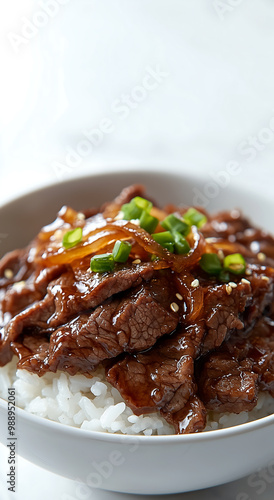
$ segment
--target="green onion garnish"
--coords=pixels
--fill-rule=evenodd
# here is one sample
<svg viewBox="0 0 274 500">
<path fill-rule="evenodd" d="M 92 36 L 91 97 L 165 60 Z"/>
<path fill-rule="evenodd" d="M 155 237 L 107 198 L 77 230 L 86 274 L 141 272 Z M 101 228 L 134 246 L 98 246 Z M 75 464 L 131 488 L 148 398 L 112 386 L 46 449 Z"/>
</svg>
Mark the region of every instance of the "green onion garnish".
<svg viewBox="0 0 274 500">
<path fill-rule="evenodd" d="M 151 235 L 154 240 L 161 245 L 162 245 L 167 242 L 170 243 L 174 243 L 174 239 L 173 236 L 170 231 L 167 231 L 163 232 L 155 233 Z"/>
<path fill-rule="evenodd" d="M 230 282 L 230 277 L 229 272 L 228 272 L 223 269 L 222 270 L 219 275 L 218 277 L 221 282 L 226 283 Z"/>
<path fill-rule="evenodd" d="M 73 247 L 79 243 L 82 239 L 82 229 L 83 228 L 79 227 L 72 230 L 70 230 L 65 233 L 63 237 L 62 244 L 64 248 L 68 249 Z"/>
<path fill-rule="evenodd" d="M 115 265 L 114 258 L 112 254 L 106 253 L 107 254 L 94 255 L 91 259 L 90 263 L 90 267 L 91 271 L 96 272 L 100 272 L 98 273 L 113 271 Z"/>
<path fill-rule="evenodd" d="M 164 232 L 161 232 L 152 234 L 153 239 L 162 246 L 171 252 L 174 253 L 174 239 L 172 234 L 168 231 Z"/>
<path fill-rule="evenodd" d="M 129 256 L 132 246 L 131 244 L 125 241 L 123 241 L 117 240 L 114 246 L 112 254 L 115 262 L 119 262 L 122 263 L 126 262 Z"/>
<path fill-rule="evenodd" d="M 142 212 L 142 210 L 131 201 L 130 203 L 124 204 L 121 208 L 122 214 L 123 212 L 123 217 L 125 220 L 138 219 L 140 216 Z"/>
<path fill-rule="evenodd" d="M 235 253 L 227 256 L 224 259 L 223 265 L 225 270 L 237 275 L 240 274 L 244 273 L 246 268 L 246 262 L 243 256 L 239 253 Z"/>
<path fill-rule="evenodd" d="M 149 211 L 152 207 L 152 203 L 145 199 L 141 197 L 135 197 L 128 203 L 123 205 L 121 208 L 122 213 L 125 220 L 138 219 L 139 219 L 143 211 Z"/>
<path fill-rule="evenodd" d="M 179 232 L 178 231 L 174 231 L 173 234 L 174 239 L 175 243 L 174 242 L 175 253 L 180 254 L 185 254 L 189 252 L 190 250 L 190 246 L 188 242 L 184 236 Z"/>
<path fill-rule="evenodd" d="M 169 214 L 161 223 L 162 227 L 171 232 L 176 231 L 184 235 L 187 235 L 190 229 L 189 224 L 188 224 L 181 219 L 180 219 L 173 214 Z"/>
<path fill-rule="evenodd" d="M 134 198 L 130 201 L 132 202 L 138 207 L 142 210 L 150 211 L 153 205 L 152 202 L 149 201 L 144 198 L 138 196 Z"/>
<path fill-rule="evenodd" d="M 217 254 L 213 253 L 206 253 L 202 255 L 202 256 L 199 263 L 201 268 L 206 272 L 209 274 L 214 275 L 218 275 L 222 270 L 222 264 L 220 259 Z"/>
<path fill-rule="evenodd" d="M 197 228 L 201 228 L 207 221 L 207 217 L 205 215 L 193 208 L 189 208 L 188 210 L 183 216 L 184 219 L 188 224 L 197 226 Z"/>
<path fill-rule="evenodd" d="M 154 217 L 144 210 L 143 211 L 140 217 L 140 227 L 146 230 L 147 232 L 152 233 L 154 232 L 159 222 L 159 220 L 155 217 Z"/>
</svg>

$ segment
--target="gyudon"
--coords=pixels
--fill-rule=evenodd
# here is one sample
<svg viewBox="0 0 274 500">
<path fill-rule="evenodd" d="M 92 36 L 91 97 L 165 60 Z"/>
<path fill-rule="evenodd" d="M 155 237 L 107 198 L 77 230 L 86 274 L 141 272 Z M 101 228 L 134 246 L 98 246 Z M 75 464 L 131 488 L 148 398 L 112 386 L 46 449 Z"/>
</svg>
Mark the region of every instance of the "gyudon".
<svg viewBox="0 0 274 500">
<path fill-rule="evenodd" d="M 98 368 L 104 369 L 106 379 L 120 394 L 126 404 L 136 416 L 158 412 L 179 433 L 197 432 L 205 429 L 207 416 L 211 411 L 235 413 L 251 411 L 257 404 L 259 392 L 268 392 L 274 398 L 274 328 L 273 317 L 274 239 L 263 231 L 254 227 L 237 210 L 210 215 L 196 208 L 170 205 L 160 209 L 145 196 L 143 186 L 136 185 L 124 189 L 116 199 L 97 210 L 88 210 L 81 213 L 64 206 L 53 223 L 43 228 L 27 248 L 9 253 L 0 260 L 0 321 L 1 325 L 0 366 L 8 365 L 14 355 L 18 358 L 17 367 L 40 376 L 59 370 L 70 375 L 83 374 L 89 381 Z"/>
</svg>

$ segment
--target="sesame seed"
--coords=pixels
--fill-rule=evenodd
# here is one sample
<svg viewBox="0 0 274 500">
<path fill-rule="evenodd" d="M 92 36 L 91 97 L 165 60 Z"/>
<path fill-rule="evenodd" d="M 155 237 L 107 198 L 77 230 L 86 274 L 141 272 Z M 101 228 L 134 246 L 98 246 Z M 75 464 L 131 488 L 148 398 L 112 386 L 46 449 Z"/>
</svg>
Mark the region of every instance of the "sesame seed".
<svg viewBox="0 0 274 500">
<path fill-rule="evenodd" d="M 122 220 L 124 216 L 122 211 L 117 212 L 119 213 L 114 217 L 114 220 Z"/>
<path fill-rule="evenodd" d="M 8 279 L 9 279 L 13 278 L 14 274 L 12 270 L 10 269 L 5 269 L 4 272 L 4 277 Z"/>
<path fill-rule="evenodd" d="M 259 252 L 257 255 L 257 257 L 260 262 L 264 262 L 266 260 L 266 256 L 263 252 Z"/>
<path fill-rule="evenodd" d="M 177 296 L 178 300 L 183 300 L 183 298 L 181 294 L 180 293 L 176 293 L 176 298 Z"/>
<path fill-rule="evenodd" d="M 191 286 L 195 288 L 199 286 L 199 284 L 200 284 L 198 279 L 194 279 L 191 284 Z"/>
<path fill-rule="evenodd" d="M 247 276 L 251 276 L 252 274 L 252 273 L 251 269 L 246 269 L 245 275 L 246 273 Z"/>
<path fill-rule="evenodd" d="M 178 304 L 174 302 L 173 301 L 170 305 L 171 310 L 174 312 L 178 312 L 179 308 Z"/>
<path fill-rule="evenodd" d="M 138 226 L 140 226 L 140 220 L 138 219 L 131 219 L 130 222 L 135 225 Z"/>
<path fill-rule="evenodd" d="M 250 281 L 246 280 L 248 279 L 242 278 L 241 281 L 241 283 L 250 285 Z"/>
<path fill-rule="evenodd" d="M 232 288 L 228 283 L 226 286 L 226 291 L 229 296 L 232 292 Z"/>
<path fill-rule="evenodd" d="M 237 284 L 234 282 L 229 282 L 228 285 L 232 288 L 237 288 Z"/>
<path fill-rule="evenodd" d="M 141 263 L 141 259 L 135 259 L 135 260 L 131 262 L 134 264 L 140 264 Z"/>
<path fill-rule="evenodd" d="M 266 276 L 262 276 L 261 279 L 267 281 L 267 283 L 270 279 L 270 278 Z"/>
<path fill-rule="evenodd" d="M 85 215 L 83 213 L 79 212 L 77 215 L 77 219 L 80 220 L 78 221 L 85 220 Z"/>
<path fill-rule="evenodd" d="M 21 282 L 14 283 L 13 286 L 14 289 L 19 292 L 25 287 L 25 281 L 19 281 Z"/>
<path fill-rule="evenodd" d="M 54 238 L 57 240 L 62 240 L 63 236 L 63 231 L 60 229 L 59 229 L 55 231 L 54 234 Z"/>
<path fill-rule="evenodd" d="M 216 238 L 214 237 L 209 237 L 205 239 L 206 242 L 210 244 L 215 243 L 216 242 Z"/>
<path fill-rule="evenodd" d="M 218 250 L 218 257 L 221 259 L 219 260 L 224 260 L 225 256 L 223 251 L 221 250 L 222 249 Z"/>
</svg>

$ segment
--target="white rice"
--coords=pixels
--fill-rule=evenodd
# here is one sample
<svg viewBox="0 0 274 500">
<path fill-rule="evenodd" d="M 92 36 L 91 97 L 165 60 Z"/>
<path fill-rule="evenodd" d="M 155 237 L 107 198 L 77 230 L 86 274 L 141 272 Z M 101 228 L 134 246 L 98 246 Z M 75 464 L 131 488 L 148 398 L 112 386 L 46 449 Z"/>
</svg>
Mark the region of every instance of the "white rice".
<svg viewBox="0 0 274 500">
<path fill-rule="evenodd" d="M 117 390 L 106 381 L 103 369 L 98 369 L 92 378 L 88 378 L 82 375 L 71 376 L 63 372 L 48 373 L 41 377 L 24 370 L 16 369 L 17 358 L 14 357 L 12 361 L 4 367 L 0 368 L 0 397 L 6 400 L 8 396 L 8 388 L 14 387 L 16 391 L 16 405 L 33 414 L 68 425 L 84 429 L 104 432 L 125 434 L 161 435 L 174 434 L 174 430 L 158 413 L 136 416 L 127 406 Z M 205 431 L 229 427 L 257 419 L 274 413 L 274 399 L 267 393 L 261 393 L 256 407 L 250 412 L 243 412 L 238 415 L 234 414 L 209 412 Z"/>
</svg>

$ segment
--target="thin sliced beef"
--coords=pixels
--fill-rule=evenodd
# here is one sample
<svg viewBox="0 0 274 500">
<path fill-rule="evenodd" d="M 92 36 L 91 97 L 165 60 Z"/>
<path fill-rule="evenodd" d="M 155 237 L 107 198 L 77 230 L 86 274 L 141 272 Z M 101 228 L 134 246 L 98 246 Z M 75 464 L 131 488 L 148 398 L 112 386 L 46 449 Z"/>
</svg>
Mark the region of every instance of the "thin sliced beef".
<svg viewBox="0 0 274 500">
<path fill-rule="evenodd" d="M 113 364 L 106 370 L 107 378 L 119 391 L 136 414 L 146 413 L 161 410 L 174 413 L 182 408 L 194 393 L 196 388 L 193 378 L 194 370 L 194 362 L 193 358 L 195 351 L 194 343 L 192 339 L 198 335 L 201 339 L 201 330 L 193 331 L 193 328 L 185 329 L 181 328 L 173 335 L 158 341 L 154 348 L 146 352 L 132 355 L 127 355 L 122 359 Z"/>
<path fill-rule="evenodd" d="M 128 289 L 137 286 L 144 280 L 148 280 L 152 277 L 154 270 L 152 264 L 148 263 L 137 265 L 129 265 L 119 268 L 115 272 L 108 274 L 91 273 L 87 266 L 83 266 L 82 273 L 79 268 L 75 274 L 71 269 L 63 274 L 60 278 L 50 283 L 47 294 L 44 299 L 35 303 L 27 308 L 12 319 L 6 327 L 2 328 L 2 342 L 0 345 L 0 366 L 5 364 L 11 359 L 12 353 L 10 347 L 10 342 L 14 342 L 22 333 L 25 328 L 36 326 L 45 330 L 48 328 L 57 327 L 65 323 L 72 317 L 84 311 L 95 307 L 111 296 Z"/>
<path fill-rule="evenodd" d="M 54 372 L 58 369 L 65 370 L 72 374 L 79 372 L 90 374 L 99 363 L 107 359 L 115 357 L 124 352 L 135 352 L 147 349 L 153 346 L 158 338 L 175 330 L 180 318 L 180 311 L 174 313 L 170 308 L 170 300 L 175 299 L 175 294 L 170 271 L 163 271 L 150 281 L 139 286 L 127 293 L 118 294 L 116 299 L 108 300 L 88 314 L 82 314 L 53 332 L 48 338 L 48 350 L 46 358 L 46 364 L 37 365 L 37 356 L 36 343 L 32 354 L 31 350 L 26 351 L 25 347 L 29 348 L 30 343 L 28 339 L 28 346 L 24 341 L 22 352 L 20 350 L 20 343 L 16 342 L 12 344 L 13 349 L 19 357 L 19 365 L 27 369 L 33 370 L 32 358 L 35 353 L 36 370 L 41 375 L 46 369 Z"/>
<path fill-rule="evenodd" d="M 259 389 L 267 391 L 274 396 L 274 321 L 263 317 L 249 335 L 242 336 L 238 334 L 233 335 L 228 342 L 224 344 L 215 352 L 208 355 L 200 361 L 200 367 L 198 379 L 199 392 L 208 409 L 223 412 L 230 412 L 239 413 L 242 411 L 250 411 L 256 405 L 258 396 Z"/>
<path fill-rule="evenodd" d="M 236 330 L 247 330 L 251 329 L 266 310 L 271 307 L 273 300 L 273 284 L 274 272 L 271 268 L 258 274 L 258 270 L 254 270 L 252 275 L 245 279 L 240 279 L 232 288 L 230 284 L 223 285 L 209 286 L 205 289 L 204 298 L 204 303 L 202 315 L 206 325 L 205 334 L 201 348 L 201 354 L 204 354 L 218 347 Z M 271 280 L 265 275 L 266 271 L 271 276 Z"/>
<path fill-rule="evenodd" d="M 202 401 L 195 395 L 190 397 L 190 398 L 182 409 L 175 413 L 166 413 L 163 411 L 161 411 L 162 416 L 166 419 L 167 422 L 174 426 L 176 434 L 186 434 L 198 432 L 203 430 L 206 424 L 206 418 L 207 414 L 206 409 Z"/>
<path fill-rule="evenodd" d="M 115 299 L 109 300 L 96 308 L 91 314 L 84 314 L 55 331 L 50 340 L 49 357 L 49 364 L 50 370 L 65 369 L 71 373 L 78 371 L 89 373 L 103 360 L 114 358 L 124 352 L 136 352 L 148 349 L 153 346 L 158 338 L 175 330 L 179 321 L 179 314 L 171 311 L 169 302 L 175 294 L 169 275 L 165 274 L 154 279 Z"/>
</svg>

